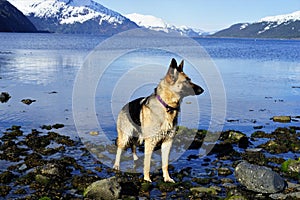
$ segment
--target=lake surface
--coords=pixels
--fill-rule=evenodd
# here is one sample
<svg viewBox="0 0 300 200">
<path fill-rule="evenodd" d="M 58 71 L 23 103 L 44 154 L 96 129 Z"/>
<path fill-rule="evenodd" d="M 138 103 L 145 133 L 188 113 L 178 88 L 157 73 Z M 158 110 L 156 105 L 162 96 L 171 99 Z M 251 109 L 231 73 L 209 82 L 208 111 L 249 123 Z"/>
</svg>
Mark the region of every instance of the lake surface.
<svg viewBox="0 0 300 200">
<path fill-rule="evenodd" d="M 62 134 L 76 138 L 80 137 L 92 154 L 96 157 L 100 154 L 99 161 L 111 168 L 117 151 L 113 141 L 116 137 L 115 119 L 118 112 L 126 102 L 137 97 L 149 95 L 166 72 L 171 58 L 175 57 L 179 61 L 185 59 L 185 71 L 194 82 L 202 86 L 205 91 L 201 96 L 184 98 L 181 109 L 180 124 L 189 128 L 225 130 L 233 129 L 241 131 L 249 135 L 258 129 L 269 132 L 277 127 L 288 126 L 300 126 L 300 41 L 294 40 L 217 39 L 213 38 L 184 39 L 176 37 L 135 37 L 107 38 L 89 35 L 34 34 L 0 33 L 0 92 L 7 92 L 12 96 L 7 103 L 0 103 L 0 136 L 13 125 L 20 125 L 25 133 L 30 133 L 32 129 L 38 129 L 43 125 L 64 124 L 65 128 L 56 130 Z M 215 154 L 209 155 L 209 166 L 202 165 L 204 161 L 201 157 L 203 148 L 188 150 L 181 148 L 182 143 L 173 144 L 170 161 L 177 172 L 188 167 L 192 168 L 191 177 L 210 177 L 209 170 L 228 163 L 224 160 L 216 163 L 217 158 Z M 95 167 L 94 158 L 78 157 L 82 155 L 79 149 L 66 153 L 72 156 L 88 169 Z M 127 151 L 122 158 L 122 170 L 132 171 L 131 153 Z M 288 115 L 293 117 L 291 123 L 275 123 L 270 119 L 276 115 Z M 153 153 L 152 171 L 159 168 L 160 152 Z M 4 160 L 0 160 L 0 173 L 14 163 Z M 295 159 L 297 153 L 290 152 L 276 156 Z M 30 105 L 23 104 L 21 100 L 27 98 L 37 100 Z M 253 142 L 250 148 L 265 142 L 265 138 Z M 89 131 L 98 131 L 105 134 L 92 136 Z M 160 192 L 152 190 L 151 196 L 159 197 Z M 141 159 L 143 153 L 140 148 L 137 153 Z M 140 165 L 136 170 L 142 172 Z M 237 147 L 236 151 L 245 151 Z M 66 156 L 62 153 L 54 156 Z M 101 147 L 101 152 L 94 147 Z M 107 146 L 102 146 L 106 142 Z"/>
<path fill-rule="evenodd" d="M 12 96 L 8 103 L 0 104 L 0 131 L 4 131 L 12 125 L 22 125 L 25 129 L 37 128 L 45 124 L 62 123 L 66 125 L 66 134 L 76 135 L 76 131 L 72 111 L 72 97 L 75 81 L 79 70 L 84 64 L 86 58 L 92 55 L 98 44 L 106 39 L 98 36 L 84 35 L 0 33 L 0 92 L 7 92 Z M 274 123 L 270 118 L 276 115 L 300 116 L 300 41 L 294 40 L 217 39 L 206 38 L 194 39 L 199 44 L 206 50 L 219 73 L 224 85 L 226 97 L 226 115 L 223 130 L 236 129 L 251 134 L 256 126 L 262 126 L 264 130 L 271 130 L 278 126 L 298 125 L 297 117 L 292 123 L 284 124 Z M 95 96 L 95 111 L 102 128 L 115 137 L 115 116 L 125 101 L 137 97 L 151 94 L 156 84 L 164 75 L 172 57 L 182 58 L 172 52 L 149 48 L 145 48 L 130 52 L 115 59 L 97 84 Z M 193 128 L 200 128 L 207 129 L 211 122 L 211 91 L 204 78 L 191 71 L 190 62 L 185 62 L 186 70 L 194 82 L 200 84 L 205 90 L 204 94 L 196 98 L 187 98 L 183 103 L 181 124 Z M 126 91 L 126 84 L 120 83 L 123 87 L 117 91 L 116 86 L 119 80 L 140 84 L 143 79 L 145 83 L 131 91 Z M 22 104 L 21 100 L 27 98 L 37 100 L 30 105 Z M 197 111 L 200 116 L 196 123 L 189 123 L 195 120 L 195 104 L 199 104 Z M 93 83 L 86 79 L 86 88 Z M 126 96 L 125 100 L 120 100 L 121 96 Z M 162 69 L 157 72 L 158 66 Z M 153 63 L 153 67 L 149 66 Z"/>
</svg>

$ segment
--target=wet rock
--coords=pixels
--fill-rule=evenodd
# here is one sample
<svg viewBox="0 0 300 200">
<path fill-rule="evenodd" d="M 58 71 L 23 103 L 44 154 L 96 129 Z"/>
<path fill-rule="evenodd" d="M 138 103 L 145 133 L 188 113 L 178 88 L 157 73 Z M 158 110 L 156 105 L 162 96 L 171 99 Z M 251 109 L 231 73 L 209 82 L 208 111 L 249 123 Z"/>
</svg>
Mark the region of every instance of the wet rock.
<svg viewBox="0 0 300 200">
<path fill-rule="evenodd" d="M 259 126 L 253 126 L 253 127 L 255 130 L 264 128 L 265 127 L 261 125 Z"/>
<path fill-rule="evenodd" d="M 35 134 L 30 134 L 26 137 L 25 141 L 28 147 L 29 147 L 34 150 L 38 150 L 39 149 L 44 148 L 50 144 L 51 142 L 47 136 L 38 136 Z"/>
<path fill-rule="evenodd" d="M 90 133 L 90 135 L 95 136 L 99 135 L 99 132 L 97 131 L 90 131 L 89 135 Z"/>
<path fill-rule="evenodd" d="M 285 153 L 289 151 L 291 151 L 297 153 L 300 151 L 300 141 L 299 136 L 294 128 L 277 128 L 275 131 L 270 134 L 268 138 L 272 139 L 266 142 L 266 143 L 259 146 L 257 147 L 263 148 L 271 153 L 277 153 L 275 154 L 281 153 Z"/>
<path fill-rule="evenodd" d="M 8 195 L 12 188 L 10 186 L 4 185 L 0 185 L 0 196 L 4 197 Z"/>
<path fill-rule="evenodd" d="M 299 174 L 300 172 L 300 160 L 296 160 L 288 159 L 287 161 L 283 162 L 281 167 L 282 171 L 289 173 L 295 173 Z"/>
<path fill-rule="evenodd" d="M 244 161 L 242 162 L 236 166 L 234 174 L 237 180 L 249 190 L 250 190 L 261 193 L 275 193 L 281 191 L 285 188 L 286 185 L 283 178 L 278 174 L 267 167 L 250 164 Z"/>
<path fill-rule="evenodd" d="M 23 131 L 19 130 L 21 129 L 21 126 L 13 126 L 10 128 L 6 130 L 8 131 L 4 132 L 5 137 L 1 139 L 18 139 L 16 138 L 23 135 Z"/>
<path fill-rule="evenodd" d="M 235 195 L 231 196 L 225 199 L 228 200 L 249 200 L 247 198 L 241 195 Z"/>
<path fill-rule="evenodd" d="M 236 185 L 232 183 L 223 183 L 222 186 L 227 190 L 232 190 L 238 187 L 236 186 L 238 185 Z"/>
<path fill-rule="evenodd" d="M 215 144 L 213 148 L 209 154 L 217 154 L 219 156 L 229 155 L 230 153 L 234 152 L 234 150 L 232 144 L 228 143 L 220 142 L 222 143 Z"/>
<path fill-rule="evenodd" d="M 208 188 L 204 187 L 194 187 L 190 188 L 190 191 L 193 193 L 205 193 L 213 195 L 217 195 L 218 193 L 216 189 L 212 187 Z"/>
<path fill-rule="evenodd" d="M 218 168 L 218 174 L 223 176 L 227 176 L 232 174 L 232 172 L 229 168 L 225 167 L 220 167 L 222 168 Z"/>
<path fill-rule="evenodd" d="M 74 175 L 72 178 L 71 183 L 74 188 L 75 188 L 79 191 L 83 191 L 90 185 L 95 182 L 99 180 L 99 177 L 97 176 L 93 176 L 85 174 L 81 175 Z"/>
<path fill-rule="evenodd" d="M 16 177 L 13 173 L 9 171 L 6 171 L 0 174 L 0 183 L 4 184 L 8 184 L 9 183 Z"/>
<path fill-rule="evenodd" d="M 101 199 L 105 200 L 116 199 L 120 198 L 121 186 L 117 180 L 116 177 L 110 177 L 112 178 L 105 179 L 95 182 L 88 186 L 86 190 L 84 192 L 84 197 L 91 199 Z"/>
<path fill-rule="evenodd" d="M 27 105 L 29 105 L 33 103 L 34 102 L 36 102 L 36 100 L 28 99 L 22 99 L 21 102 Z"/>
<path fill-rule="evenodd" d="M 220 140 L 224 141 L 228 143 L 233 143 L 238 144 L 239 148 L 244 148 L 244 149 L 248 147 L 249 146 L 249 142 L 247 137 L 244 133 L 237 131 L 226 131 L 221 134 Z"/>
<path fill-rule="evenodd" d="M 50 130 L 52 129 L 52 126 L 50 125 L 43 125 L 42 124 L 41 129 Z"/>
<path fill-rule="evenodd" d="M 51 179 L 49 177 L 39 174 L 38 173 L 35 177 L 35 181 L 40 184 L 45 185 L 49 184 L 49 183 Z"/>
<path fill-rule="evenodd" d="M 265 165 L 269 162 L 268 161 L 265 155 L 260 151 L 246 151 L 246 152 L 242 154 L 242 158 L 252 164 L 261 165 Z"/>
<path fill-rule="evenodd" d="M 294 200 L 299 199 L 300 199 L 300 192 L 293 192 L 295 193 L 283 194 L 284 193 L 277 194 L 273 194 L 269 196 L 271 199 L 286 200 L 296 199 Z"/>
<path fill-rule="evenodd" d="M 0 101 L 1 103 L 5 103 L 9 101 L 8 100 L 12 97 L 8 94 L 10 93 L 4 92 L 3 91 L 0 95 Z"/>
<path fill-rule="evenodd" d="M 57 129 L 63 128 L 64 126 L 64 124 L 60 124 L 59 123 L 52 125 L 52 128 Z"/>
<path fill-rule="evenodd" d="M 34 167 L 43 165 L 45 161 L 43 160 L 42 156 L 36 153 L 33 153 L 29 155 L 24 159 L 26 165 L 29 169 Z"/>
<path fill-rule="evenodd" d="M 263 131 L 258 131 L 254 132 L 251 136 L 253 138 L 271 138 L 271 135 L 266 133 Z"/>
<path fill-rule="evenodd" d="M 160 191 L 165 192 L 169 192 L 174 191 L 174 190 L 178 185 L 180 183 L 168 183 L 160 181 L 158 184 L 158 189 L 159 187 Z"/>
<path fill-rule="evenodd" d="M 291 116 L 275 116 L 272 118 L 274 122 L 287 123 L 291 122 Z"/>
</svg>

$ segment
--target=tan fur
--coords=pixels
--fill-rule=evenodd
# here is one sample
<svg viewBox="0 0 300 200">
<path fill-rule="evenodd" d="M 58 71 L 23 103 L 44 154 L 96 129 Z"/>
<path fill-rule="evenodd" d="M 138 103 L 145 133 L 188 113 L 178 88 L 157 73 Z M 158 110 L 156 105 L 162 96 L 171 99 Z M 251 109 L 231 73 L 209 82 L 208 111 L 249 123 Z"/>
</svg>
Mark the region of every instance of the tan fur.
<svg viewBox="0 0 300 200">
<path fill-rule="evenodd" d="M 118 135 L 117 144 L 118 148 L 115 161 L 114 168 L 119 170 L 120 161 L 122 150 L 126 149 L 130 145 L 133 152 L 133 159 L 137 161 L 136 149 L 136 145 L 142 143 L 143 140 L 145 144 L 144 171 L 144 180 L 151 182 L 150 175 L 150 169 L 151 157 L 154 149 L 158 143 L 162 143 L 161 147 L 162 153 L 162 168 L 164 180 L 166 182 L 175 182 L 169 175 L 168 168 L 168 159 L 172 145 L 173 137 L 175 136 L 177 124 L 177 119 L 181 101 L 185 96 L 202 94 L 203 90 L 200 86 L 193 84 L 185 73 L 183 73 L 183 60 L 178 67 L 174 58 L 171 62 L 169 69 L 165 77 L 158 85 L 155 91 L 155 93 L 146 98 L 141 101 L 141 107 L 139 116 L 140 122 L 140 126 L 136 124 L 134 119 L 131 119 L 132 115 L 137 113 L 134 106 L 130 107 L 130 103 L 135 102 L 135 106 L 139 107 L 138 102 L 133 101 L 125 105 L 118 116 L 117 127 Z M 172 108 L 170 110 L 158 99 L 158 95 L 166 105 Z M 138 137 L 138 141 L 134 143 L 131 142 L 133 137 Z"/>
</svg>

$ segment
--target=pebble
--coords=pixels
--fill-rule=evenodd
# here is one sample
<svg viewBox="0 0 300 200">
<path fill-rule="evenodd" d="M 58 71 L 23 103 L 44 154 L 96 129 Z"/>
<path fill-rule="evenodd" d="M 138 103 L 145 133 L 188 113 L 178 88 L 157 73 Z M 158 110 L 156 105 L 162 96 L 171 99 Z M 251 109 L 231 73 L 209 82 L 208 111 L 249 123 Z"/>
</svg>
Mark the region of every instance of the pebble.
<svg viewBox="0 0 300 200">
<path fill-rule="evenodd" d="M 218 169 L 218 174 L 223 176 L 227 176 L 232 174 L 233 173 L 229 168 L 225 167 L 222 167 Z"/>
<path fill-rule="evenodd" d="M 95 136 L 99 135 L 99 132 L 97 131 L 90 131 L 89 135 L 90 133 L 90 135 Z"/>
</svg>

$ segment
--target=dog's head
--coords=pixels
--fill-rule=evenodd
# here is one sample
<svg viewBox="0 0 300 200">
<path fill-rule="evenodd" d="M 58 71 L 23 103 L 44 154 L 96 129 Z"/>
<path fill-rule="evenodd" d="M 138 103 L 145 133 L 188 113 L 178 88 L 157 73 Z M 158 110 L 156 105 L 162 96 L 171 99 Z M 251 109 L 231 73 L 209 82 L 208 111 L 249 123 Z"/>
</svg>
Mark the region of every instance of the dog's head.
<svg viewBox="0 0 300 200">
<path fill-rule="evenodd" d="M 199 95 L 203 93 L 205 91 L 201 87 L 193 83 L 189 77 L 183 72 L 184 61 L 182 60 L 180 64 L 178 66 L 176 60 L 173 58 L 171 62 L 167 73 L 165 77 L 165 79 L 171 90 L 182 97 L 182 98 L 188 96 L 195 95 Z"/>
</svg>

